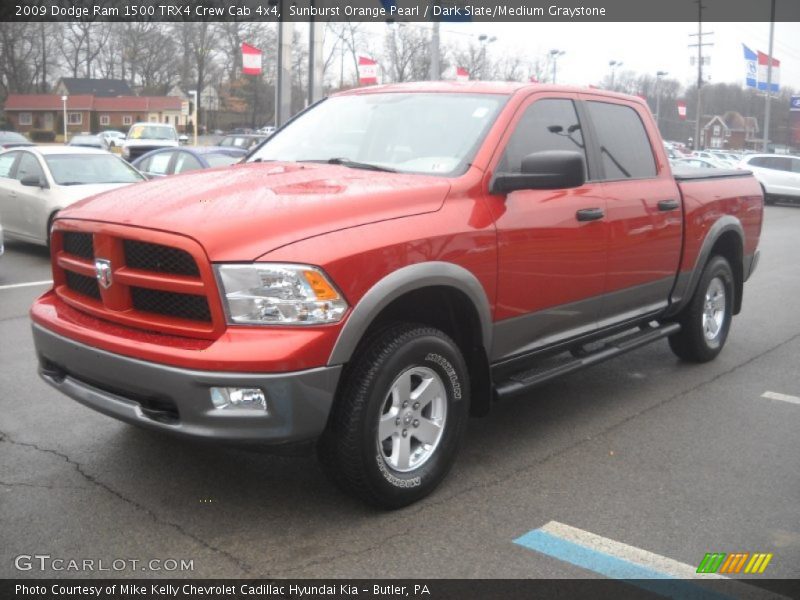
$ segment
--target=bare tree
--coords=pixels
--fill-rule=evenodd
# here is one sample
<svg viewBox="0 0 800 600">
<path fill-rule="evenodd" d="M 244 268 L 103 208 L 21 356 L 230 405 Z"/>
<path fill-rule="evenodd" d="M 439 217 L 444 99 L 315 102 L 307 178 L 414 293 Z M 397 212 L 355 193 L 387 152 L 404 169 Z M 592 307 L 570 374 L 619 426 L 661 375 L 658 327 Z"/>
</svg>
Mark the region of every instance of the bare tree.
<svg viewBox="0 0 800 600">
<path fill-rule="evenodd" d="M 398 82 L 425 79 L 429 68 L 430 60 L 429 52 L 430 50 L 427 35 L 414 25 L 396 23 L 391 25 L 385 35 L 384 44 L 384 55 L 388 63 L 388 71 L 393 81 Z"/>
</svg>

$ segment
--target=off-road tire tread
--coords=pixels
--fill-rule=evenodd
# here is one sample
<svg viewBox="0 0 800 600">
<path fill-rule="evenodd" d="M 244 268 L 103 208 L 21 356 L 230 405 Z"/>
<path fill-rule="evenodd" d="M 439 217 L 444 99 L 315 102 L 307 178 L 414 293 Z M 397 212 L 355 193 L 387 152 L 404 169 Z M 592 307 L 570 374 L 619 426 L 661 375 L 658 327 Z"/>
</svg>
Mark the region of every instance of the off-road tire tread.
<svg viewBox="0 0 800 600">
<path fill-rule="evenodd" d="M 326 429 L 318 444 L 318 457 L 329 477 L 335 485 L 347 493 L 358 497 L 371 505 L 383 508 L 394 508 L 407 504 L 389 505 L 371 486 L 360 462 L 361 447 L 359 426 L 362 412 L 368 407 L 370 386 L 385 363 L 404 344 L 422 336 L 438 337 L 457 347 L 454 341 L 440 330 L 421 324 L 398 323 L 390 325 L 378 332 L 365 344 L 342 376 L 346 379 L 341 386 Z M 469 385 L 466 380 L 462 385 Z"/>
</svg>

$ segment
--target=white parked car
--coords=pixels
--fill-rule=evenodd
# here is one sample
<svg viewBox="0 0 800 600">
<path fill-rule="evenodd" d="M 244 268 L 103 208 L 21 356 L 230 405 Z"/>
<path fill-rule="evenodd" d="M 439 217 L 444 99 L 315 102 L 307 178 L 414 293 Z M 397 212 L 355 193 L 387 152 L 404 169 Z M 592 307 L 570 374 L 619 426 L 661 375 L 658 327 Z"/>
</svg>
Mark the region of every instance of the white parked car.
<svg viewBox="0 0 800 600">
<path fill-rule="evenodd" d="M 766 204 L 773 204 L 777 198 L 785 198 L 796 202 L 800 200 L 800 157 L 787 155 L 767 154 L 751 154 L 744 157 L 738 165 L 739 168 L 751 171 L 762 186 L 764 190 Z"/>
<path fill-rule="evenodd" d="M 48 245 L 50 225 L 55 214 L 66 206 L 88 197 L 146 179 L 141 173 L 118 157 L 103 150 L 80 147 L 58 146 L 39 146 L 12 149 L 0 153 L 0 214 L 7 237 L 44 245 Z"/>
<path fill-rule="evenodd" d="M 121 146 L 126 137 L 124 133 L 120 131 L 114 130 L 105 130 L 97 135 L 104 140 L 109 147 Z"/>
<path fill-rule="evenodd" d="M 131 126 L 125 139 L 121 144 L 123 157 L 128 161 L 132 161 L 146 153 L 156 149 L 168 147 L 179 147 L 179 139 L 176 129 L 171 125 L 141 122 Z"/>
</svg>

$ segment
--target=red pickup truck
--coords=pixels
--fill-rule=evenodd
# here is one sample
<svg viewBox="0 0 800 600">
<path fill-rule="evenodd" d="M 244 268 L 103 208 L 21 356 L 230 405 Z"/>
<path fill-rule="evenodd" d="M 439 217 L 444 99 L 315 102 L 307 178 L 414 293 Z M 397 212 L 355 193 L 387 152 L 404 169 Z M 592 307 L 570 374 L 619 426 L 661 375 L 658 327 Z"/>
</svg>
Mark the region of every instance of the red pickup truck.
<svg viewBox="0 0 800 600">
<path fill-rule="evenodd" d="M 679 358 L 700 363 L 714 358 L 725 344 L 733 315 L 741 311 L 743 285 L 757 265 L 763 203 L 761 187 L 749 172 L 707 170 L 673 174 L 649 108 L 638 98 L 597 90 L 513 83 L 428 83 L 369 87 L 333 96 L 307 109 L 252 152 L 244 165 L 177 176 L 121 189 L 67 208 L 55 220 L 51 240 L 54 286 L 32 306 L 33 333 L 42 377 L 52 386 L 95 410 L 139 426 L 197 438 L 282 445 L 315 441 L 319 457 L 336 483 L 369 502 L 389 508 L 407 505 L 431 492 L 452 466 L 468 417 L 485 415 L 493 401 L 531 390 L 538 384 L 666 337 Z"/>
</svg>

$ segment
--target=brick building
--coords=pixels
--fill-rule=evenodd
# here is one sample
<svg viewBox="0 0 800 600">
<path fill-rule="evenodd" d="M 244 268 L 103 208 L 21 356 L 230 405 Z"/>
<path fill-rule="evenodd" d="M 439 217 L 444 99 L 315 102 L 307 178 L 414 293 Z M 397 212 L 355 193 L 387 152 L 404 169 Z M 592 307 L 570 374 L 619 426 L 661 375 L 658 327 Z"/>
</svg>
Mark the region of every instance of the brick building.
<svg viewBox="0 0 800 600">
<path fill-rule="evenodd" d="M 34 131 L 52 132 L 59 136 L 64 130 L 63 120 L 66 113 L 68 135 L 88 131 L 95 132 L 110 129 L 118 129 L 124 131 L 133 123 L 141 121 L 170 124 L 179 129 L 185 128 L 189 117 L 182 113 L 182 103 L 180 98 L 164 96 L 159 97 L 139 96 L 100 97 L 92 95 L 67 95 L 66 110 L 61 95 L 51 94 L 10 94 L 6 100 L 4 108 L 7 121 L 19 132 L 29 134 Z"/>
</svg>

